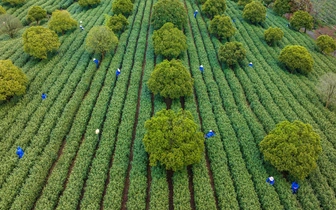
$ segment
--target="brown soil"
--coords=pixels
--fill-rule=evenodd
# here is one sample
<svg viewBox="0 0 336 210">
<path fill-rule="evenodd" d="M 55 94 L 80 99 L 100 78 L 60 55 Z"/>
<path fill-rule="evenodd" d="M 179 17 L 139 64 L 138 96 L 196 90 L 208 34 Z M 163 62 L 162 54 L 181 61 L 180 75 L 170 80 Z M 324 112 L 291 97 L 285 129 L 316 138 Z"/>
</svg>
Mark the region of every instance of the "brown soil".
<svg viewBox="0 0 336 210">
<path fill-rule="evenodd" d="M 174 172 L 171 170 L 167 170 L 167 178 L 169 193 L 169 210 L 174 210 L 173 199 L 173 183 L 172 179 L 173 175 Z"/>
<path fill-rule="evenodd" d="M 193 180 L 193 173 L 190 165 L 189 167 L 188 165 L 187 169 L 188 173 L 189 183 L 190 199 L 191 199 L 190 201 L 191 209 L 195 210 L 196 209 L 194 195 Z"/>
</svg>

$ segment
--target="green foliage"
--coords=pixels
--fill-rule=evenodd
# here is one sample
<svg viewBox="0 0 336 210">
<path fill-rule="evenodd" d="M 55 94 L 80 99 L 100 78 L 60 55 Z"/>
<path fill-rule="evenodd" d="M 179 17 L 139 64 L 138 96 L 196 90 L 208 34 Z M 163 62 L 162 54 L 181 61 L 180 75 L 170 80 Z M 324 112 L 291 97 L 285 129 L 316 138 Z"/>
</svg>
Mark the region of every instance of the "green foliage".
<svg viewBox="0 0 336 210">
<path fill-rule="evenodd" d="M 0 15 L 7 13 L 6 12 L 6 11 L 0 4 Z"/>
<path fill-rule="evenodd" d="M 22 24 L 18 18 L 12 15 L 8 14 L 2 14 L 4 15 L 0 15 L 0 34 L 8 34 L 12 39 L 16 33 L 22 28 L 23 28 Z"/>
<path fill-rule="evenodd" d="M 17 67 L 13 64 L 11 60 L 0 60 L 0 101 L 2 101 L 6 100 L 15 95 L 20 96 L 18 95 L 22 95 L 26 92 L 26 88 L 28 81 L 27 77 L 22 71 L 22 70 Z"/>
<path fill-rule="evenodd" d="M 180 170 L 189 165 L 200 162 L 204 149 L 204 138 L 202 133 L 198 129 L 198 125 L 194 122 L 191 112 L 182 110 L 176 113 L 172 110 L 161 110 L 155 114 L 155 116 L 145 122 L 145 127 L 147 131 L 143 139 L 145 149 L 149 154 L 150 165 L 153 166 L 157 165 L 158 160 L 163 165 L 165 165 L 166 169 L 175 171 Z"/>
<path fill-rule="evenodd" d="M 223 45 L 221 45 L 218 52 L 218 56 L 220 61 L 225 63 L 231 68 L 244 59 L 246 55 L 246 51 L 242 43 L 234 41 L 235 42 L 227 42 Z"/>
<path fill-rule="evenodd" d="M 229 37 L 233 36 L 236 30 L 233 25 L 230 17 L 224 15 L 218 16 L 220 15 L 216 15 L 211 21 L 209 30 L 211 34 L 213 34 L 223 39 L 229 38 Z"/>
<path fill-rule="evenodd" d="M 279 58 L 280 62 L 284 63 L 288 69 L 293 73 L 296 69 L 297 70 L 302 73 L 308 73 L 312 71 L 313 69 L 313 63 L 314 63 L 313 59 L 311 55 L 305 47 L 298 45 L 287 45 L 281 52 Z"/>
<path fill-rule="evenodd" d="M 3 3 L 9 3 L 11 5 L 17 5 L 25 3 L 26 0 L 2 0 Z"/>
<path fill-rule="evenodd" d="M 148 81 L 148 88 L 155 94 L 159 94 L 163 97 L 173 99 L 192 95 L 193 89 L 192 90 L 193 84 L 193 80 L 190 74 L 180 61 L 174 59 L 170 61 L 166 60 L 156 65 L 154 70 L 151 75 Z"/>
<path fill-rule="evenodd" d="M 121 14 L 127 17 L 132 13 L 133 9 L 133 3 L 129 0 L 117 0 L 112 3 L 112 10 L 115 15 Z"/>
<path fill-rule="evenodd" d="M 177 28 L 171 23 L 165 23 L 159 30 L 155 30 L 153 34 L 153 39 L 155 54 L 158 55 L 164 55 L 162 56 L 169 58 L 167 59 L 176 58 L 183 52 L 187 49 L 186 38 L 182 31 Z"/>
<path fill-rule="evenodd" d="M 58 49 L 60 45 L 60 43 L 57 34 L 53 31 L 47 28 L 46 28 L 39 26 L 34 26 L 27 29 L 26 30 L 22 35 L 24 47 L 24 51 L 29 54 L 37 58 L 46 59 L 47 57 L 47 53 Z"/>
<path fill-rule="evenodd" d="M 263 0 L 263 3 L 267 6 L 268 6 L 275 1 L 273 0 Z"/>
<path fill-rule="evenodd" d="M 255 1 L 253 1 L 245 6 L 243 12 L 243 18 L 250 21 L 252 23 L 260 23 L 266 20 L 266 8 L 262 3 Z"/>
<path fill-rule="evenodd" d="M 289 2 L 291 1 L 289 0 L 275 0 L 273 7 L 273 9 L 277 14 L 281 16 L 285 14 L 286 13 L 290 12 L 290 7 L 291 9 Z"/>
<path fill-rule="evenodd" d="M 129 24 L 129 23 L 126 17 L 121 14 L 117 14 L 119 15 L 108 16 L 107 18 L 106 25 L 108 27 L 115 33 L 123 32 L 125 29 Z"/>
<path fill-rule="evenodd" d="M 50 20 L 48 24 L 48 27 L 52 30 L 53 30 L 57 33 L 61 33 L 59 32 L 65 33 L 63 32 L 71 29 L 76 28 L 78 22 L 71 17 L 69 12 L 65 10 L 57 10 L 53 12 Z"/>
<path fill-rule="evenodd" d="M 296 120 L 292 123 L 287 121 L 280 122 L 260 143 L 260 149 L 264 156 L 265 160 L 269 161 L 273 165 L 280 171 L 289 172 L 293 176 L 302 180 L 310 174 L 317 166 L 316 162 L 322 150 L 320 137 L 317 133 L 313 131 L 312 126 Z"/>
<path fill-rule="evenodd" d="M 153 25 L 154 29 L 160 29 L 165 23 L 170 22 L 180 29 L 181 29 L 186 25 L 187 21 L 187 13 L 182 3 L 181 3 L 177 0 L 159 0 L 154 6 L 152 14 L 152 19 L 151 21 Z"/>
<path fill-rule="evenodd" d="M 317 45 L 320 51 L 326 54 L 330 54 L 330 53 L 335 51 L 336 49 L 336 41 L 331 37 L 327 35 L 321 35 L 317 38 L 316 42 L 316 46 Z"/>
<path fill-rule="evenodd" d="M 95 5 L 100 3 L 102 1 L 98 0 L 78 0 L 79 5 L 83 7 L 85 7 Z"/>
<path fill-rule="evenodd" d="M 307 28 L 308 29 L 311 30 L 313 26 L 313 18 L 308 12 L 304 11 L 298 11 L 294 13 L 290 20 L 291 27 L 292 27 L 297 30 L 298 30 L 303 27 L 304 29 L 305 27 L 305 33 Z"/>
<path fill-rule="evenodd" d="M 104 57 L 105 53 L 110 51 L 111 50 L 115 49 L 118 43 L 118 39 L 115 35 L 111 29 L 106 26 L 94 26 L 89 32 L 86 39 L 86 48 L 89 52 L 100 53 L 102 54 L 102 60 Z"/>
<path fill-rule="evenodd" d="M 252 0 L 239 0 L 238 3 L 239 6 L 243 6 L 244 7 L 248 4 L 252 2 Z"/>
<path fill-rule="evenodd" d="M 273 45 L 278 41 L 279 41 L 283 38 L 284 34 L 284 33 L 280 28 L 276 27 L 272 28 L 274 27 L 269 27 L 264 33 L 264 37 L 266 41 L 269 45 Z"/>
<path fill-rule="evenodd" d="M 207 0 L 202 6 L 202 10 L 204 13 L 208 15 L 208 17 L 212 18 L 217 15 L 220 15 L 224 13 L 226 9 L 226 0 Z"/>
<path fill-rule="evenodd" d="M 204 4 L 207 0 L 198 0 L 196 1 L 200 4 Z"/>
<path fill-rule="evenodd" d="M 330 104 L 335 105 L 336 103 L 336 74 L 332 72 L 328 72 L 320 77 L 319 82 L 317 86 L 317 89 L 318 93 L 323 101 L 324 102 L 327 104 L 325 106 L 327 109 Z"/>
<path fill-rule="evenodd" d="M 39 6 L 32 6 L 29 10 L 27 16 L 27 20 L 31 22 L 37 21 L 36 22 L 38 25 L 39 23 L 39 21 L 47 17 L 47 13 L 46 10 L 45 10 Z"/>
</svg>

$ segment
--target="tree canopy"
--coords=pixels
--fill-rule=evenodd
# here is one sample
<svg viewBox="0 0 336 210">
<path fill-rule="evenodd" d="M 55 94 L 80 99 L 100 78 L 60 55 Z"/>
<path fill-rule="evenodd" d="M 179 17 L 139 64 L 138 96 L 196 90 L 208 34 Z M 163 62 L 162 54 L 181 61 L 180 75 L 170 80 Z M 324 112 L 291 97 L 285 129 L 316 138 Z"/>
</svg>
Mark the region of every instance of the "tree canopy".
<svg viewBox="0 0 336 210">
<path fill-rule="evenodd" d="M 294 13 L 290 20 L 291 27 L 297 30 L 298 30 L 303 27 L 304 28 L 305 28 L 304 32 L 306 32 L 306 28 L 307 29 L 311 30 L 313 26 L 313 18 L 308 12 L 302 11 L 298 11 Z"/>
<path fill-rule="evenodd" d="M 336 73 L 330 72 L 328 72 L 320 77 L 319 82 L 317 85 L 317 89 L 318 93 L 325 104 L 326 104 L 325 107 L 328 108 L 330 104 L 335 105 L 336 103 Z"/>
<path fill-rule="evenodd" d="M 86 38 L 86 49 L 90 52 L 97 53 L 101 53 L 102 55 L 102 61 L 106 53 L 112 50 L 116 47 L 118 43 L 118 39 L 111 29 L 106 26 L 94 26 L 89 32 Z"/>
<path fill-rule="evenodd" d="M 23 28 L 21 21 L 16 17 L 12 15 L 8 14 L 2 14 L 4 15 L 0 15 L 0 23 L 3 23 L 1 24 L 0 25 L 0 34 L 8 34 L 12 39 L 16 33 L 21 29 Z"/>
<path fill-rule="evenodd" d="M 176 113 L 172 110 L 163 110 L 156 113 L 155 116 L 145 122 L 146 133 L 143 139 L 145 149 L 149 154 L 150 166 L 156 166 L 159 161 L 161 165 L 165 165 L 166 169 L 175 171 L 180 170 L 189 165 L 197 163 L 201 160 L 204 150 L 204 138 L 197 125 L 194 121 L 191 113 L 188 111 L 181 110 Z"/>
<path fill-rule="evenodd" d="M 95 5 L 100 3 L 102 1 L 98 0 L 78 0 L 78 4 L 83 7 L 85 7 Z"/>
<path fill-rule="evenodd" d="M 26 0 L 2 0 L 3 3 L 9 3 L 11 5 L 17 5 L 25 3 Z"/>
<path fill-rule="evenodd" d="M 53 30 L 57 33 L 61 33 L 59 32 L 65 33 L 63 32 L 77 27 L 77 21 L 75 20 L 71 17 L 69 12 L 65 10 L 57 10 L 53 12 L 50 20 L 48 24 L 48 27 L 52 30 Z"/>
<path fill-rule="evenodd" d="M 291 8 L 289 2 L 291 1 L 289 0 L 275 0 L 273 7 L 273 9 L 277 14 L 281 16 L 285 14 L 286 13 L 290 12 Z"/>
<path fill-rule="evenodd" d="M 266 7 L 260 2 L 254 1 L 250 3 L 249 3 L 244 7 L 243 14 L 243 18 L 250 21 L 252 23 L 260 23 L 265 21 L 266 17 Z"/>
<path fill-rule="evenodd" d="M 280 28 L 276 27 L 272 28 L 274 27 L 269 27 L 266 31 L 265 29 L 264 36 L 266 41 L 269 45 L 273 45 L 278 41 L 282 39 L 284 35 L 284 33 Z"/>
<path fill-rule="evenodd" d="M 280 54 L 279 58 L 280 62 L 284 63 L 288 69 L 292 72 L 296 70 L 302 73 L 308 73 L 312 71 L 313 69 L 313 63 L 314 63 L 313 59 L 311 55 L 305 47 L 298 45 L 288 45 L 284 48 L 283 48 Z"/>
<path fill-rule="evenodd" d="M 123 32 L 125 29 L 129 24 L 128 20 L 127 19 L 124 15 L 120 14 L 116 15 L 110 16 L 107 17 L 106 26 L 108 27 L 115 33 Z"/>
<path fill-rule="evenodd" d="M 239 6 L 243 6 L 244 7 L 248 4 L 252 2 L 252 0 L 239 0 L 238 3 Z"/>
<path fill-rule="evenodd" d="M 29 10 L 27 16 L 27 20 L 31 22 L 37 21 L 36 22 L 38 25 L 39 23 L 39 21 L 47 17 L 47 12 L 42 7 L 38 6 L 32 6 Z"/>
<path fill-rule="evenodd" d="M 121 14 L 127 17 L 131 14 L 132 14 L 133 8 L 133 2 L 132 4 L 131 0 L 114 0 L 112 4 L 112 12 L 117 15 L 120 14 Z"/>
<path fill-rule="evenodd" d="M 244 59 L 246 55 L 246 51 L 242 43 L 234 41 L 235 42 L 227 42 L 219 48 L 218 56 L 220 61 L 225 63 L 231 68 L 233 68 L 238 62 L 243 60 Z"/>
<path fill-rule="evenodd" d="M 26 87 L 28 82 L 28 78 L 27 77 L 22 71 L 22 70 L 17 67 L 13 64 L 11 60 L 0 60 L 0 101 L 2 101 L 6 100 L 15 95 L 20 96 L 18 95 L 23 95 L 26 91 Z"/>
<path fill-rule="evenodd" d="M 224 13 L 226 9 L 226 0 L 207 0 L 202 6 L 202 10 L 208 17 L 212 18 L 217 15 L 220 15 Z"/>
<path fill-rule="evenodd" d="M 154 50 L 156 55 L 162 55 L 167 58 L 169 59 L 176 58 L 183 52 L 187 50 L 186 37 L 182 31 L 175 27 L 174 26 L 171 22 L 164 24 L 159 30 L 155 30 L 153 34 L 153 38 Z"/>
<path fill-rule="evenodd" d="M 147 84 L 149 89 L 155 94 L 160 94 L 162 97 L 172 99 L 191 95 L 193 92 L 193 83 L 194 81 L 190 74 L 184 66 L 181 61 L 174 59 L 170 61 L 166 60 L 156 65 L 149 79 Z"/>
<path fill-rule="evenodd" d="M 331 37 L 327 35 L 322 35 L 317 38 L 316 43 L 320 51 L 326 54 L 328 54 L 335 51 L 336 49 L 336 41 Z"/>
<path fill-rule="evenodd" d="M 295 12 L 301 10 L 301 11 L 305 11 L 309 13 L 312 11 L 313 7 L 313 6 L 310 0 L 290 0 L 289 3 L 289 4 L 291 8 L 291 12 Z"/>
<path fill-rule="evenodd" d="M 310 174 L 317 166 L 316 162 L 322 150 L 320 137 L 313 129 L 311 125 L 298 121 L 291 122 L 287 121 L 284 121 L 277 124 L 276 128 L 269 133 L 260 143 L 260 149 L 264 156 L 265 160 L 270 162 L 278 171 L 287 172 L 293 176 L 302 180 Z"/>
<path fill-rule="evenodd" d="M 154 29 L 160 29 L 165 23 L 170 22 L 174 24 L 177 28 L 181 29 L 186 25 L 187 21 L 187 13 L 182 3 L 177 0 L 161 0 L 156 3 L 155 3 L 152 14 L 152 18 L 151 22 L 152 22 Z"/>
<path fill-rule="evenodd" d="M 211 21 L 210 23 L 210 27 L 209 29 L 210 33 L 215 35 L 222 39 L 225 39 L 230 37 L 233 36 L 236 30 L 233 25 L 230 17 L 224 15 L 218 16 L 220 15 L 216 15 Z"/>
<path fill-rule="evenodd" d="M 7 13 L 6 12 L 6 11 L 0 4 L 0 15 Z"/>
<path fill-rule="evenodd" d="M 47 53 L 58 49 L 60 45 L 60 43 L 57 34 L 53 31 L 47 28 L 46 28 L 39 26 L 34 26 L 29 28 L 23 33 L 22 37 L 23 39 L 24 51 L 29 54 L 37 58 L 46 59 L 47 57 Z"/>
</svg>

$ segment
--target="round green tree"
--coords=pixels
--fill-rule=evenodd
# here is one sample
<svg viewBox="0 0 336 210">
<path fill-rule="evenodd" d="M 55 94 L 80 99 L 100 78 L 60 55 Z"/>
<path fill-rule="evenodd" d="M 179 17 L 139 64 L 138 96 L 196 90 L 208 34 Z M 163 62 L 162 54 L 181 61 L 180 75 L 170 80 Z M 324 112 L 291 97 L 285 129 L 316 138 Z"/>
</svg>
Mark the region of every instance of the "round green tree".
<svg viewBox="0 0 336 210">
<path fill-rule="evenodd" d="M 126 17 L 121 14 L 117 15 L 109 16 L 107 17 L 106 26 L 107 26 L 115 33 L 119 33 L 124 31 L 125 29 L 129 24 L 129 23 Z"/>
<path fill-rule="evenodd" d="M 235 42 L 227 42 L 219 48 L 218 55 L 220 61 L 225 63 L 231 68 L 232 68 L 246 57 L 246 51 L 242 43 L 234 41 Z"/>
<path fill-rule="evenodd" d="M 290 12 L 291 8 L 289 2 L 290 4 L 290 0 L 275 0 L 273 7 L 273 9 L 277 14 L 281 16 L 285 14 Z"/>
<path fill-rule="evenodd" d="M 38 25 L 40 20 L 41 20 L 47 17 L 47 12 L 42 7 L 38 6 L 32 6 L 29 10 L 27 16 L 27 20 L 31 22 L 37 21 L 36 22 L 37 26 Z"/>
<path fill-rule="evenodd" d="M 243 12 L 243 18 L 255 24 L 256 23 L 260 23 L 265 21 L 266 17 L 266 8 L 262 3 L 255 1 L 253 1 L 245 6 Z"/>
<path fill-rule="evenodd" d="M 94 26 L 89 32 L 86 38 L 86 49 L 90 52 L 97 53 L 101 53 L 102 57 L 102 61 L 103 60 L 106 53 L 112 50 L 116 47 L 118 43 L 118 39 L 115 35 L 111 29 L 106 26 Z"/>
<path fill-rule="evenodd" d="M 209 30 L 211 34 L 213 34 L 222 39 L 226 39 L 234 35 L 234 34 L 236 30 L 233 25 L 231 20 L 230 17 L 224 15 L 218 16 L 220 15 L 216 15 L 211 21 Z"/>
<path fill-rule="evenodd" d="M 71 17 L 69 12 L 65 10 L 57 10 L 53 12 L 50 20 L 48 24 L 49 29 L 53 30 L 57 33 L 61 33 L 60 32 L 64 34 L 65 31 L 70 30 L 77 27 L 77 21 L 75 20 Z"/>
<path fill-rule="evenodd" d="M 176 113 L 172 110 L 163 110 L 156 113 L 155 116 L 145 122 L 146 133 L 143 139 L 144 146 L 149 155 L 150 166 L 156 166 L 158 162 L 162 165 L 164 165 L 167 170 L 177 171 L 182 169 L 191 164 L 197 163 L 201 160 L 204 150 L 204 138 L 197 125 L 194 121 L 191 112 L 182 110 Z"/>
<path fill-rule="evenodd" d="M 156 3 L 155 3 L 152 14 L 152 19 L 151 21 L 153 25 L 154 29 L 160 29 L 165 23 L 170 22 L 180 29 L 181 29 L 186 25 L 187 21 L 187 13 L 182 3 L 181 3 L 177 0 L 161 0 Z"/>
<path fill-rule="evenodd" d="M 238 3 L 238 5 L 244 7 L 248 4 L 252 2 L 252 0 L 239 0 Z"/>
<path fill-rule="evenodd" d="M 226 8 L 226 0 L 207 0 L 202 6 L 202 10 L 209 18 L 213 18 L 214 16 L 223 14 L 225 12 Z"/>
<path fill-rule="evenodd" d="M 47 28 L 46 28 L 39 26 L 34 26 L 29 28 L 24 32 L 22 36 L 23 40 L 24 50 L 27 53 L 37 58 L 46 59 L 47 57 L 47 53 L 58 49 L 60 45 L 60 43 L 57 34 L 53 31 Z"/>
<path fill-rule="evenodd" d="M 6 12 L 6 11 L 0 4 L 0 15 L 7 13 Z"/>
<path fill-rule="evenodd" d="M 279 57 L 280 62 L 284 63 L 288 69 L 292 72 L 296 71 L 296 70 L 302 73 L 308 73 L 312 71 L 313 69 L 313 63 L 314 63 L 313 59 L 311 55 L 305 47 L 298 45 L 289 45 L 282 49 L 282 50 Z"/>
<path fill-rule="evenodd" d="M 282 39 L 284 35 L 284 33 L 280 28 L 276 27 L 272 28 L 274 27 L 269 27 L 264 33 L 264 37 L 266 41 L 269 45 L 274 45 L 274 44 Z"/>
<path fill-rule="evenodd" d="M 79 5 L 83 7 L 86 7 L 95 5 L 100 3 L 102 1 L 98 0 L 78 0 Z"/>
<path fill-rule="evenodd" d="M 316 162 L 322 150 L 320 136 L 313 130 L 311 125 L 298 121 L 290 122 L 284 121 L 277 124 L 276 128 L 269 133 L 260 143 L 260 149 L 264 156 L 265 160 L 270 162 L 278 170 L 282 172 L 291 174 L 293 176 L 302 180 L 310 174 L 317 166 Z"/>
<path fill-rule="evenodd" d="M 18 96 L 22 95 L 26 92 L 26 88 L 28 81 L 27 77 L 22 71 L 22 70 L 17 67 L 13 64 L 11 60 L 0 60 L 0 101 L 8 100 L 11 97 L 15 95 Z"/>
<path fill-rule="evenodd" d="M 11 5 L 17 5 L 24 4 L 26 0 L 2 0 L 3 3 L 9 3 Z"/>
<path fill-rule="evenodd" d="M 133 3 L 129 0 L 117 0 L 112 3 L 112 10 L 115 15 L 121 14 L 127 17 L 132 13 L 133 9 Z"/>
<path fill-rule="evenodd" d="M 335 51 L 336 49 L 336 41 L 331 37 L 327 35 L 322 35 L 317 38 L 316 43 L 320 51 L 326 54 L 330 54 L 330 53 Z"/>
<path fill-rule="evenodd" d="M 170 61 L 166 60 L 156 65 L 147 83 L 148 87 L 154 94 L 158 94 L 167 99 L 174 99 L 186 96 L 190 96 L 193 92 L 193 83 L 194 81 L 190 74 L 184 66 L 181 61 L 174 59 Z"/>
<path fill-rule="evenodd" d="M 186 37 L 182 31 L 177 28 L 171 23 L 165 23 L 159 30 L 155 30 L 153 34 L 153 38 L 154 50 L 156 55 L 162 55 L 167 58 L 169 59 L 176 58 L 183 52 L 187 50 Z"/>
<path fill-rule="evenodd" d="M 2 14 L 4 15 L 0 15 L 0 34 L 8 34 L 12 39 L 16 33 L 21 29 L 23 28 L 21 21 L 16 17 L 12 15 L 8 14 Z"/>
<path fill-rule="evenodd" d="M 307 29 L 311 30 L 313 26 L 313 18 L 308 12 L 302 11 L 298 11 L 294 13 L 290 20 L 291 27 L 297 30 L 301 29 L 299 28 L 304 28 L 304 32 L 306 32 L 306 28 Z"/>
</svg>

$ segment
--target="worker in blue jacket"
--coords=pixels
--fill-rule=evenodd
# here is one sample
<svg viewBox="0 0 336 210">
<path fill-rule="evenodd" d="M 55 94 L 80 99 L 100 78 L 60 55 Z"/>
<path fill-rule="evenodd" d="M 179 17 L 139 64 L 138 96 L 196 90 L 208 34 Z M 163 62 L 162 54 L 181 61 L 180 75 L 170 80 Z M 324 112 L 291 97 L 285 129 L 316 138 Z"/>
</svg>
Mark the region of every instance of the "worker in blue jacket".
<svg viewBox="0 0 336 210">
<path fill-rule="evenodd" d="M 43 101 L 44 100 L 47 98 L 47 94 L 46 93 L 42 93 L 41 97 Z"/>
<path fill-rule="evenodd" d="M 293 194 L 297 194 L 299 187 L 300 187 L 298 183 L 294 182 L 293 181 L 291 186 L 292 192 Z"/>
<path fill-rule="evenodd" d="M 116 78 L 118 79 L 119 76 L 121 72 L 119 68 L 116 70 Z"/>
<path fill-rule="evenodd" d="M 18 155 L 19 159 L 21 159 L 23 157 L 24 153 L 24 152 L 20 146 L 18 147 L 17 148 L 16 154 Z"/>
<path fill-rule="evenodd" d="M 206 139 L 211 137 L 215 136 L 215 131 L 211 130 L 205 135 L 205 137 Z"/>
<path fill-rule="evenodd" d="M 195 10 L 194 15 L 194 17 L 195 19 L 198 13 L 198 10 Z"/>
<path fill-rule="evenodd" d="M 270 178 L 269 176 L 266 180 L 266 182 L 273 186 L 275 182 L 274 178 L 271 176 Z"/>
<path fill-rule="evenodd" d="M 99 60 L 95 58 L 93 58 L 94 63 L 96 64 L 96 67 L 98 70 L 99 66 Z"/>
<path fill-rule="evenodd" d="M 253 63 L 251 61 L 249 64 L 249 67 L 253 67 Z"/>
<path fill-rule="evenodd" d="M 202 74 L 204 70 L 204 69 L 203 65 L 200 65 L 199 69 L 201 72 Z"/>
</svg>

